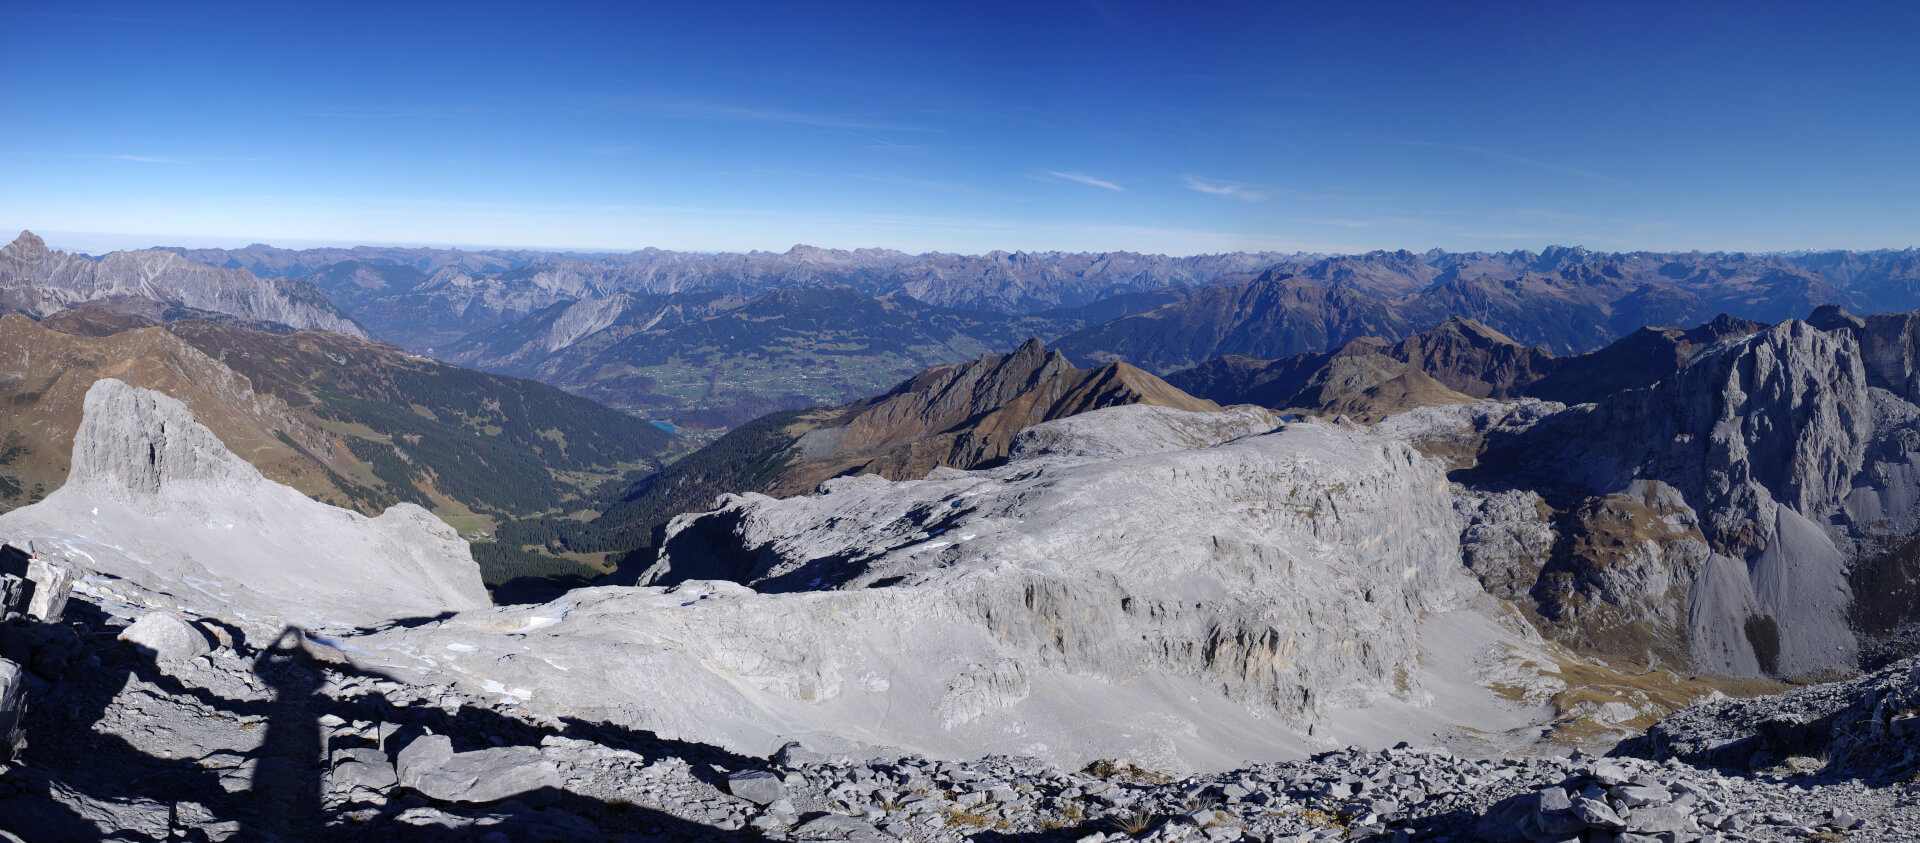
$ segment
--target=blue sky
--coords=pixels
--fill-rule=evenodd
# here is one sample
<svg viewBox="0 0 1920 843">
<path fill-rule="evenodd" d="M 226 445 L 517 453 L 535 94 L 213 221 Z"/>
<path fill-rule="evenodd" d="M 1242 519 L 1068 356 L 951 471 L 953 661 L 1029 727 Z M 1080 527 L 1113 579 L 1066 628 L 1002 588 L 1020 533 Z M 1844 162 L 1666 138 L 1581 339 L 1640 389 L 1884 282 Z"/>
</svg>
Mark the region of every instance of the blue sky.
<svg viewBox="0 0 1920 843">
<path fill-rule="evenodd" d="M 1920 52 L 1911 48 L 1920 5 L 1728 3 L 1026 3 L 216 4 L 10 4 L 0 15 L 9 105 L 0 141 L 0 225 L 43 231 L 56 246 L 410 244 L 598 249 L 782 250 L 794 244 L 975 252 L 999 249 L 1131 250 L 1185 254 L 1234 250 L 1511 249 L 1563 244 L 1610 250 L 1908 247 L 1920 239 Z"/>
</svg>

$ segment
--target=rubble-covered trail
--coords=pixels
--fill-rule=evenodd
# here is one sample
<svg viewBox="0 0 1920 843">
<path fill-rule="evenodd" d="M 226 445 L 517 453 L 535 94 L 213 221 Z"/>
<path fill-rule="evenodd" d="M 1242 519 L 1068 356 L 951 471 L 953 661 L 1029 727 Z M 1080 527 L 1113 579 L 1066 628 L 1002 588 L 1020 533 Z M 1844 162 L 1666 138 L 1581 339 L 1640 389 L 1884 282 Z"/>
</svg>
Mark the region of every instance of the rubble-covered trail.
<svg viewBox="0 0 1920 843">
<path fill-rule="evenodd" d="M 1920 783 L 1847 778 L 1834 771 L 1783 779 L 1643 760 L 1539 757 L 1487 761 L 1424 748 L 1347 749 L 1307 759 L 1176 779 L 1118 761 L 1067 772 L 1036 760 L 996 756 L 959 762 L 910 756 L 861 760 L 822 756 L 794 743 L 767 760 L 605 725 L 547 719 L 506 700 L 474 698 L 448 688 L 411 685 L 352 667 L 341 652 L 293 633 L 263 641 L 216 622 L 148 612 L 130 633 L 134 612 L 77 598 L 61 622 L 8 621 L 0 650 L 25 666 L 27 746 L 0 775 L 0 826 L 27 840 L 107 839 L 856 840 L 1486 840 L 1582 841 L 1910 840 L 1920 826 Z"/>
</svg>

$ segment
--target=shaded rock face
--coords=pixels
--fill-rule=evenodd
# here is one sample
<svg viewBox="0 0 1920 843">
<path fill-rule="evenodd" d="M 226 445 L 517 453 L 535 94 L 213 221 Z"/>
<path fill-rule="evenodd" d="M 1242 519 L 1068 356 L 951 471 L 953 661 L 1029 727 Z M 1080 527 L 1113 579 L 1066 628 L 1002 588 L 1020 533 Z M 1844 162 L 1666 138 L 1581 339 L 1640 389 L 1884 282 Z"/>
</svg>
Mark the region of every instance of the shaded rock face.
<svg viewBox="0 0 1920 843">
<path fill-rule="evenodd" d="M 0 529 L 76 569 L 119 577 L 213 613 L 241 612 L 322 627 L 348 626 L 489 605 L 469 548 L 448 526 L 417 505 L 399 504 L 374 519 L 323 504 L 267 479 L 233 453 L 178 400 L 105 377 L 88 389 L 68 482 L 44 501 L 0 515 Z"/>
<path fill-rule="evenodd" d="M 0 760 L 10 760 L 23 741 L 23 721 L 25 713 L 27 689 L 26 671 L 12 660 L 0 659 Z"/>
<path fill-rule="evenodd" d="M 122 312 L 166 320 L 175 309 L 215 313 L 295 328 L 318 328 L 365 338 L 367 334 L 308 283 L 283 279 L 260 279 L 244 271 L 218 268 L 194 263 L 172 252 L 157 250 L 110 253 L 97 261 L 49 249 L 38 236 L 23 231 L 16 241 L 0 249 L 0 306 L 42 318 L 92 301 Z"/>
<path fill-rule="evenodd" d="M 1788 321 L 1747 336 L 1735 333 L 1697 352 L 1669 379 L 1560 412 L 1527 429 L 1490 435 L 1481 464 L 1462 476 L 1484 489 L 1537 488 L 1556 511 L 1556 548 L 1530 595 L 1547 626 L 1569 643 L 1622 655 L 1644 647 L 1654 662 L 1662 649 L 1697 669 L 1716 672 L 1802 676 L 1851 667 L 1860 647 L 1848 617 L 1853 597 L 1846 560 L 1858 554 L 1867 531 L 1863 512 L 1883 520 L 1915 518 L 1911 480 L 1882 486 L 1868 478 L 1904 476 L 1910 435 L 1884 422 L 1914 416 L 1893 405 L 1909 405 L 1874 388 L 1854 325 L 1826 332 L 1801 321 Z"/>
<path fill-rule="evenodd" d="M 1691 659 L 1685 600 L 1689 587 L 1711 555 L 1695 515 L 1676 490 L 1658 480 L 1632 482 L 1624 492 L 1587 499 L 1564 518 L 1559 541 L 1530 593 L 1539 613 L 1559 639 L 1573 644 L 1579 649 L 1637 663 L 1684 667 Z"/>
</svg>

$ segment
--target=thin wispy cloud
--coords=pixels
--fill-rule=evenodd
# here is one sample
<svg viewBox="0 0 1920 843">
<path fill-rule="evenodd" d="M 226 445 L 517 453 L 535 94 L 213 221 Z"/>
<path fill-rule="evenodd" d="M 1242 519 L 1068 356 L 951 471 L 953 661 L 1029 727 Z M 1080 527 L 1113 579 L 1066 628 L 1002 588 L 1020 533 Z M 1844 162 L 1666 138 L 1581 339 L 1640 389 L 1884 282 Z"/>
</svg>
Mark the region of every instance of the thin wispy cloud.
<svg viewBox="0 0 1920 843">
<path fill-rule="evenodd" d="M 1189 189 L 1206 194 L 1236 198 L 1245 201 L 1261 201 L 1269 197 L 1265 192 L 1252 189 L 1244 185 L 1220 182 L 1196 177 L 1188 176 L 1185 181 Z"/>
<path fill-rule="evenodd" d="M 1124 192 L 1124 188 L 1113 182 L 1076 172 L 1048 171 L 1049 176 L 1103 189 L 1119 192 Z"/>
</svg>

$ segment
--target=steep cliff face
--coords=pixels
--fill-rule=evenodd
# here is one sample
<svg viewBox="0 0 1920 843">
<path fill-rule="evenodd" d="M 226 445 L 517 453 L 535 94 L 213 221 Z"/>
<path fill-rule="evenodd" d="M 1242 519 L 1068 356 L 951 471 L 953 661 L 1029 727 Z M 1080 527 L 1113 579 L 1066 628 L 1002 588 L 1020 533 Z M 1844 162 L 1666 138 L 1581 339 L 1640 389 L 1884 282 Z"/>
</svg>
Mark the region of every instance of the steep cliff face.
<svg viewBox="0 0 1920 843">
<path fill-rule="evenodd" d="M 76 436 L 69 481 L 45 500 L 0 516 L 0 531 L 11 540 L 31 540 L 83 569 L 117 577 L 211 614 L 271 617 L 318 627 L 348 627 L 489 605 L 466 543 L 423 508 L 401 503 L 375 519 L 322 504 L 269 480 L 233 453 L 178 400 L 107 377 L 87 390 L 84 420 Z"/>
<path fill-rule="evenodd" d="M 88 302 L 161 320 L 193 312 L 219 314 L 295 328 L 316 328 L 362 337 L 368 334 L 308 283 L 283 279 L 261 279 L 243 271 L 198 265 L 172 252 L 156 250 L 111 253 L 97 260 L 49 249 L 37 235 L 24 231 L 14 242 L 0 249 L 0 307 L 41 318 Z"/>
<path fill-rule="evenodd" d="M 1884 495 L 1867 502 L 1858 490 L 1871 453 L 1893 456 L 1875 428 L 1876 408 L 1858 339 L 1850 331 L 1822 331 L 1805 322 L 1788 321 L 1747 336 L 1731 336 L 1698 352 L 1671 377 L 1647 388 L 1622 391 L 1594 404 L 1572 407 L 1530 428 L 1489 437 L 1487 453 L 1471 477 L 1492 487 L 1534 487 L 1558 502 L 1561 540 L 1534 595 L 1543 617 L 1556 624 L 1589 616 L 1564 630 L 1572 642 L 1616 651 L 1675 643 L 1685 629 L 1685 649 L 1697 669 L 1802 676 L 1851 667 L 1859 648 L 1847 616 L 1853 599 L 1845 560 L 1858 551 L 1858 509 L 1885 515 Z"/>
</svg>

